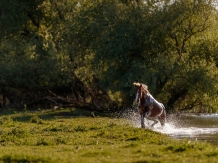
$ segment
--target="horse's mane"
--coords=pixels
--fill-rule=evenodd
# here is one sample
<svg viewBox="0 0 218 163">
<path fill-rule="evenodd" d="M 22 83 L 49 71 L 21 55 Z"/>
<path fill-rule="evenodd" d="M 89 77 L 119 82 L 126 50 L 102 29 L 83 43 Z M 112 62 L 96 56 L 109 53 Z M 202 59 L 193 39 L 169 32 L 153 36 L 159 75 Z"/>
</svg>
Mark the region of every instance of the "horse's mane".
<svg viewBox="0 0 218 163">
<path fill-rule="evenodd" d="M 133 85 L 136 86 L 140 86 L 141 85 L 144 90 L 148 93 L 149 93 L 148 88 L 149 87 L 145 84 L 137 82 L 134 82 Z"/>
</svg>

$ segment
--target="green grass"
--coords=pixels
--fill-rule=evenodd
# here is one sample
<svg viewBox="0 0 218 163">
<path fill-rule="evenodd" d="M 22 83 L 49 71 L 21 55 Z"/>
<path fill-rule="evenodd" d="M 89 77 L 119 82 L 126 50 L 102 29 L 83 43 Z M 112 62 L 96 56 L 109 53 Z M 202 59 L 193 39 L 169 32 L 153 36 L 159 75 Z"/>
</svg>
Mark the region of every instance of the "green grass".
<svg viewBox="0 0 218 163">
<path fill-rule="evenodd" d="M 193 142 L 186 140 L 173 140 L 164 135 L 148 129 L 142 129 L 133 127 L 127 120 L 100 116 L 93 118 L 91 112 L 80 111 L 73 109 L 64 109 L 66 110 L 35 112 L 15 112 L 13 111 L 1 112 L 0 121 L 0 162 L 49 162 L 66 163 L 71 162 L 82 163 L 86 162 L 95 163 L 120 163 L 126 162 L 129 163 L 156 163 L 160 162 L 167 163 L 178 163 L 182 162 L 195 163 L 201 162 L 206 163 L 218 162 L 218 148 L 207 143 Z"/>
</svg>

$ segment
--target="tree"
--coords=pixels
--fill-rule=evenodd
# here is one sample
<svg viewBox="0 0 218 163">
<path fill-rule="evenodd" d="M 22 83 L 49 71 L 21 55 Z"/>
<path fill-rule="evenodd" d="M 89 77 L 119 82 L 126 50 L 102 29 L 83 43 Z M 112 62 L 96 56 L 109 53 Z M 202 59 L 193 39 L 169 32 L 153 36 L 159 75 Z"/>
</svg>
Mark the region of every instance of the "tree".
<svg viewBox="0 0 218 163">
<path fill-rule="evenodd" d="M 80 40 L 86 40 L 83 45 L 86 49 L 94 54 L 94 68 L 100 71 L 95 72 L 100 80 L 101 84 L 106 90 L 119 91 L 125 96 L 131 95 L 132 91 L 131 87 L 134 80 L 147 83 L 151 91 L 155 96 L 166 104 L 168 108 L 174 108 L 185 109 L 202 106 L 203 104 L 216 110 L 216 100 L 208 97 L 217 96 L 217 67 L 216 58 L 217 54 L 216 49 L 217 45 L 213 46 L 205 42 L 215 43 L 217 35 L 217 30 L 215 26 L 217 23 L 217 11 L 212 7 L 210 2 L 196 1 L 176 1 L 175 2 L 163 1 L 156 3 L 150 1 L 146 3 L 126 5 L 111 1 L 103 1 L 84 10 L 82 10 L 79 16 L 79 30 L 82 35 Z M 210 35 L 213 34 L 213 39 Z"/>
<path fill-rule="evenodd" d="M 109 109 L 113 106 L 117 107 L 130 106 L 134 99 L 133 95 L 132 83 L 136 81 L 146 83 L 149 87 L 150 92 L 170 109 L 176 109 L 180 110 L 196 108 L 200 111 L 204 108 L 209 108 L 213 111 L 217 110 L 217 103 L 216 98 L 218 90 L 217 81 L 218 68 L 217 47 L 217 10 L 212 6 L 212 2 L 186 0 L 173 2 L 168 0 L 156 1 L 152 0 L 142 1 L 107 0 L 97 1 L 47 0 L 27 1 L 11 0 L 7 1 L 3 0 L 0 3 L 0 27 L 1 31 L 0 38 L 0 93 L 3 105 L 7 102 L 15 106 L 42 104 L 85 107 L 103 109 Z"/>
</svg>

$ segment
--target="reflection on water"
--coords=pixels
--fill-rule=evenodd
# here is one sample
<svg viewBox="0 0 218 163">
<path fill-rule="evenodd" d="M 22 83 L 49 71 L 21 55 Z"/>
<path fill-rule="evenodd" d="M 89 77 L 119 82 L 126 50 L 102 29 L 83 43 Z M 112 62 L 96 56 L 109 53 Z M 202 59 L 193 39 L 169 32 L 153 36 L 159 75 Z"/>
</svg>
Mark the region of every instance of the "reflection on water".
<svg viewBox="0 0 218 163">
<path fill-rule="evenodd" d="M 205 114 L 197 115 L 185 114 L 187 115 L 175 116 L 169 117 L 168 121 L 164 129 L 160 129 L 160 127 L 157 127 L 153 129 L 157 131 L 168 135 L 173 138 L 178 139 L 184 139 L 184 138 L 188 139 L 192 141 L 206 141 L 210 143 L 218 146 L 218 114 Z"/>
<path fill-rule="evenodd" d="M 185 114 L 178 116 L 173 115 L 169 116 L 169 117 L 165 126 L 163 130 L 160 126 L 156 125 L 153 130 L 166 134 L 175 139 L 188 139 L 192 141 L 206 141 L 214 145 L 218 146 L 218 114 L 202 114 L 198 115 L 190 114 Z M 124 117 L 129 118 L 130 118 L 135 126 L 140 127 L 140 117 L 139 117 L 137 112 L 129 112 L 124 115 Z M 147 122 L 145 122 L 147 126 L 153 122 L 145 121 Z"/>
</svg>

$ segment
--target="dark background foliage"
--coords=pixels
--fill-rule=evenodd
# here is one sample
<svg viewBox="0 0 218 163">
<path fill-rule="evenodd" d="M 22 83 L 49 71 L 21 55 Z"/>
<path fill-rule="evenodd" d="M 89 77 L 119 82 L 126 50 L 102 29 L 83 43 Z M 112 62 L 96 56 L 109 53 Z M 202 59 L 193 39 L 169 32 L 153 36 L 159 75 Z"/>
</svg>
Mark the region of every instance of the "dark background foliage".
<svg viewBox="0 0 218 163">
<path fill-rule="evenodd" d="M 99 1 L 51 0 L 24 1 L 18 0 L 1 0 L 0 5 L 0 98 L 2 108 L 8 108 L 12 107 L 21 108 L 25 106 L 32 108 L 45 107 L 49 108 L 55 106 L 61 107 L 72 106 L 96 110 L 118 110 L 124 107 L 131 107 L 134 97 L 132 83 L 136 81 L 147 84 L 149 89 L 153 96 L 163 103 L 168 110 L 176 111 L 189 110 L 197 112 L 216 112 L 218 104 L 217 98 L 218 90 L 218 47 L 217 10 L 212 1 L 206 1 L 178 0 L 174 2 L 166 0 L 158 1 L 132 1 L 116 0 L 118 1 L 104 0 Z"/>
</svg>

